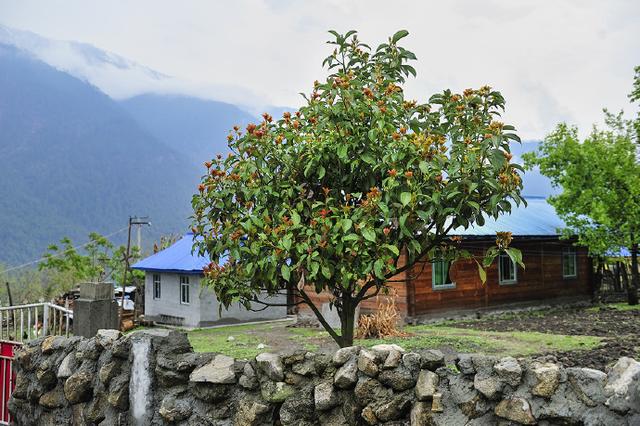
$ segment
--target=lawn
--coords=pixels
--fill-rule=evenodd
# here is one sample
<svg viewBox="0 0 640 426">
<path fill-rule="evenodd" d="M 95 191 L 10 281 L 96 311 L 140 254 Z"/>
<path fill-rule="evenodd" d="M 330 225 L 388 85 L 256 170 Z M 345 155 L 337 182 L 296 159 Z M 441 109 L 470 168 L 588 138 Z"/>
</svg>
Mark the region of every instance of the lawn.
<svg viewBox="0 0 640 426">
<path fill-rule="evenodd" d="M 486 331 L 458 328 L 447 325 L 424 325 L 420 326 L 408 326 L 403 329 L 410 336 L 380 340 L 375 339 L 357 340 L 354 344 L 368 347 L 382 343 L 395 343 L 409 350 L 421 348 L 441 349 L 446 352 L 470 352 L 502 355 L 524 356 L 553 351 L 588 350 L 598 346 L 602 339 L 598 337 L 588 336 L 571 336 L 532 332 L 508 332 Z M 299 328 L 287 327 L 287 323 L 276 323 L 230 326 L 211 329 L 195 329 L 187 333 L 195 352 L 220 352 L 238 358 L 250 358 L 264 351 L 282 351 L 294 349 L 304 349 L 312 351 L 329 352 L 338 348 L 323 330 L 308 328 Z"/>
</svg>

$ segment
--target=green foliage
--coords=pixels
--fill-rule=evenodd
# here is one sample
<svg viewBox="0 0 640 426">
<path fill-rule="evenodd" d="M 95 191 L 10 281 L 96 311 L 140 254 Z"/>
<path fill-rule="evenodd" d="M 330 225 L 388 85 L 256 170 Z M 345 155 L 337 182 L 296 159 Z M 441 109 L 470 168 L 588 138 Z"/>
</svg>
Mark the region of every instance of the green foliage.
<svg viewBox="0 0 640 426">
<path fill-rule="evenodd" d="M 207 271 L 208 282 L 225 305 L 238 301 L 248 304 L 263 288 L 273 295 L 289 283 L 308 304 L 308 292 L 329 291 L 344 323 L 369 290 L 384 291 L 388 278 L 411 267 L 420 258 L 453 258 L 465 255 L 448 236 L 450 230 L 484 223 L 485 218 L 510 211 L 512 202 L 521 203 L 519 166 L 510 162 L 509 141 L 519 141 L 513 127 L 495 120 L 504 108 L 503 95 L 487 86 L 459 94 L 446 90 L 431 97 L 427 103 L 405 99 L 402 83 L 416 71 L 409 63 L 416 57 L 397 43 L 409 33 L 401 30 L 374 50 L 359 41 L 354 30 L 342 35 L 332 30 L 334 52 L 322 62 L 330 71 L 325 82 L 316 81 L 304 107 L 275 121 L 268 113 L 260 124 L 248 126 L 245 132 L 236 127 L 228 139 L 232 155 L 211 160 L 194 201 L 194 232 L 204 238 L 195 244 L 201 253 L 208 253 L 213 261 Z M 217 265 L 222 256 L 229 256 L 225 266 Z M 399 261 L 406 252 L 406 262 Z"/>
<path fill-rule="evenodd" d="M 126 247 L 122 245 L 117 247 L 102 235 L 94 232 L 89 235 L 89 242 L 83 246 L 82 252 L 77 250 L 70 239 L 66 237 L 61 240 L 59 245 L 49 245 L 48 252 L 43 255 L 45 260 L 38 265 L 40 270 L 52 270 L 62 273 L 68 273 L 71 280 L 76 284 L 82 281 L 98 282 L 111 280 L 117 283 L 122 283 L 124 273 L 126 265 L 125 261 Z M 137 247 L 132 247 L 130 251 L 130 263 L 134 262 L 141 257 Z M 133 272 L 133 278 L 143 278 L 143 274 L 138 270 Z M 132 275 L 128 275 L 131 280 Z"/>
<path fill-rule="evenodd" d="M 578 236 L 578 244 L 588 247 L 592 255 L 604 256 L 608 252 L 637 243 L 640 236 L 640 167 L 637 160 L 637 146 L 633 141 L 633 123 L 623 119 L 622 113 L 614 115 L 605 111 L 607 128 L 603 129 L 595 128 L 584 141 L 580 141 L 577 128 L 563 123 L 545 138 L 536 152 L 525 154 L 524 159 L 528 167 L 539 166 L 541 173 L 550 178 L 553 185 L 562 188 L 561 194 L 550 197 L 549 201 L 568 226 L 562 231 L 565 236 Z"/>
</svg>

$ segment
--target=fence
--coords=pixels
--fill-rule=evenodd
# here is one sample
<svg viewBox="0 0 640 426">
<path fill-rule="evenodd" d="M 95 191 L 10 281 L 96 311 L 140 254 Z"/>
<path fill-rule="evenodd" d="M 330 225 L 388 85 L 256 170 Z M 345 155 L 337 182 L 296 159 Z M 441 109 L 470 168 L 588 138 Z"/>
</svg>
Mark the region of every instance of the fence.
<svg viewBox="0 0 640 426">
<path fill-rule="evenodd" d="M 49 303 L 39 303 L 6 307 L 0 307 L 0 375 L 1 381 L 0 420 L 0 425 L 9 425 L 11 420 L 8 408 L 8 402 L 15 385 L 15 375 L 13 371 L 12 364 L 14 357 L 14 350 L 24 342 L 40 337 L 51 335 L 62 335 L 69 336 L 71 330 L 70 327 L 73 314 L 70 309 Z"/>
</svg>

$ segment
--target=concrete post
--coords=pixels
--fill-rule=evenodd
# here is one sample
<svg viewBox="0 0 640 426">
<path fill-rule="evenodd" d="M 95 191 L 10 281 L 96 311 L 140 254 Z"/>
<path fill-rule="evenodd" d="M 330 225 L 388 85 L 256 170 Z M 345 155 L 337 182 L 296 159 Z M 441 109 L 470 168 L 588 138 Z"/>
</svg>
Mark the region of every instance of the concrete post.
<svg viewBox="0 0 640 426">
<path fill-rule="evenodd" d="M 118 305 L 114 298 L 114 286 L 110 283 L 80 283 L 80 298 L 74 302 L 73 319 L 73 329 L 74 335 L 86 337 L 91 337 L 95 335 L 99 329 L 119 329 Z"/>
</svg>

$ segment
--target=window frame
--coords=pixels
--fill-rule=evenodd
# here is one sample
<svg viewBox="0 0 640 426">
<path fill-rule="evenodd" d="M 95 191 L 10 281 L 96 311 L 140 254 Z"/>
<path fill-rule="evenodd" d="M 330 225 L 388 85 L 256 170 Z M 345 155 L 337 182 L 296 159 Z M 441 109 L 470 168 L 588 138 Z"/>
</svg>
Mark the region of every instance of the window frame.
<svg viewBox="0 0 640 426">
<path fill-rule="evenodd" d="M 160 300 L 161 298 L 162 291 L 161 287 L 162 281 L 161 274 L 153 274 L 152 277 L 152 282 L 153 300 Z"/>
<path fill-rule="evenodd" d="M 499 285 L 513 285 L 518 283 L 518 270 L 517 265 L 508 255 L 503 253 L 499 255 L 498 264 Z M 508 260 L 511 264 L 513 269 L 513 279 L 505 279 L 503 276 L 502 263 L 504 259 Z"/>
<path fill-rule="evenodd" d="M 444 260 L 437 260 L 432 262 L 431 261 L 432 277 L 432 290 L 436 291 L 452 289 L 456 288 L 456 283 L 452 280 L 450 283 L 436 284 L 436 263 L 444 263 L 448 264 L 448 271 L 449 273 L 451 266 L 452 262 L 448 262 Z M 449 275 L 447 272 L 447 276 L 449 277 Z"/>
<path fill-rule="evenodd" d="M 578 274 L 577 255 L 575 248 L 571 247 L 564 247 L 562 251 L 562 275 L 563 279 L 572 279 L 577 278 Z M 567 263 L 567 256 L 571 256 L 572 261 L 573 265 L 573 274 L 569 275 L 566 274 L 565 266 Z"/>
<path fill-rule="evenodd" d="M 180 275 L 179 277 L 180 289 L 180 294 L 179 296 L 181 305 L 190 305 L 190 281 L 189 276 L 185 275 Z M 185 294 L 183 288 L 186 288 L 186 302 L 184 296 Z"/>
</svg>

